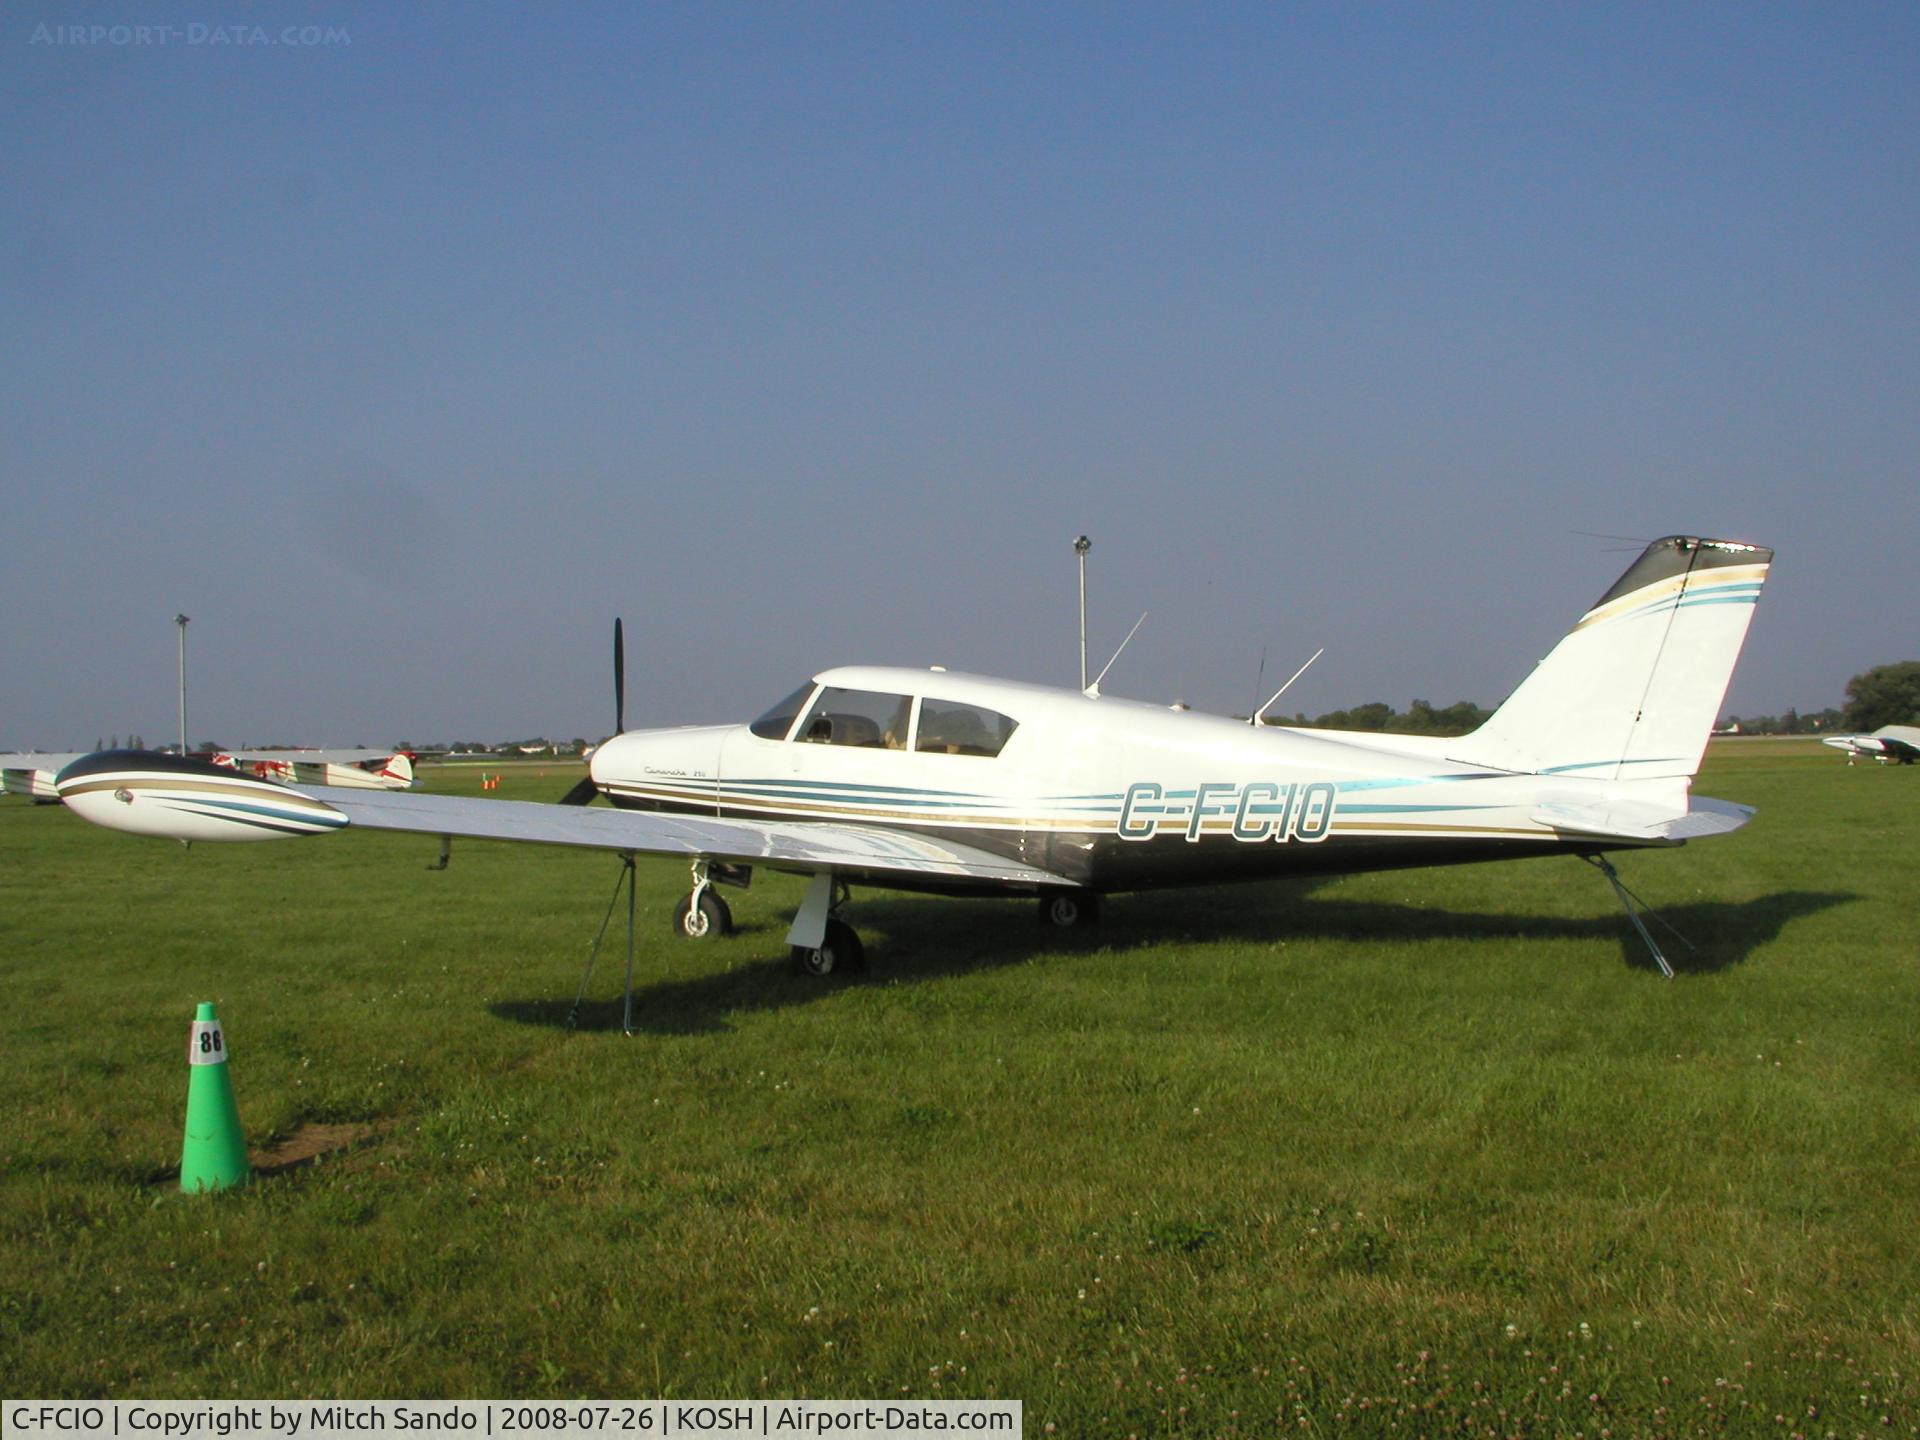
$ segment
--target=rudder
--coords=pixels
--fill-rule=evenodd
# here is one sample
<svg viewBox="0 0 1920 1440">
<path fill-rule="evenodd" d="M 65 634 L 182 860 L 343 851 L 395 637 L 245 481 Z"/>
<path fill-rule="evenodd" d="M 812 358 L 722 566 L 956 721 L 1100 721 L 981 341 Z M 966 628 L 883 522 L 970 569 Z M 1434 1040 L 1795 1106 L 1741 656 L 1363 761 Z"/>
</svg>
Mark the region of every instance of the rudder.
<svg viewBox="0 0 1920 1440">
<path fill-rule="evenodd" d="M 1481 727 L 1460 740 L 1450 754 L 1461 762 L 1526 773 L 1561 773 L 1606 779 L 1691 777 L 1697 771 L 1774 553 L 1763 547 L 1696 537 L 1672 536 L 1653 542 Z"/>
</svg>

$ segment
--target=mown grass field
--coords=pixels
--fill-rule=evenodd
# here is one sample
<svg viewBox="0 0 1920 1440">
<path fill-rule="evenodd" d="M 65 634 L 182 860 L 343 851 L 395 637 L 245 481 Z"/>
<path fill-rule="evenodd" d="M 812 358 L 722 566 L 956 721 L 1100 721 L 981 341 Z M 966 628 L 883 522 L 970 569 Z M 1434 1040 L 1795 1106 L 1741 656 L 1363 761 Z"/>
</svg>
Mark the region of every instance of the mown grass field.
<svg viewBox="0 0 1920 1440">
<path fill-rule="evenodd" d="M 0 801 L 0 1075 L 0 1372 L 13 1396 L 1018 1396 L 1030 1435 L 1920 1435 L 1920 981 L 1915 840 L 1920 770 L 1852 767 L 1810 744 L 1717 743 L 1699 790 L 1761 807 L 1737 836 L 1618 859 L 1625 880 L 1699 945 L 1662 981 L 1598 875 L 1572 858 L 1114 900 L 1090 939 L 1042 931 L 1027 904 L 866 896 L 855 909 L 873 973 L 826 985 L 787 976 L 782 935 L 800 883 L 764 874 L 733 900 L 741 934 L 700 945 L 667 934 L 683 867 L 642 865 L 639 1037 L 618 1032 L 618 918 L 579 1032 L 562 1023 L 618 869 L 609 857 L 470 843 L 438 875 L 432 840 L 374 835 L 191 850 L 100 831 L 59 810 Z M 174 1195 L 186 1082 L 184 1034 L 199 999 L 219 1002 L 250 1142 L 337 1148 L 220 1197 Z M 527 766 L 509 772 L 507 798 L 558 797 L 575 773 Z M 445 770 L 428 783 L 477 790 L 478 773 Z"/>
</svg>

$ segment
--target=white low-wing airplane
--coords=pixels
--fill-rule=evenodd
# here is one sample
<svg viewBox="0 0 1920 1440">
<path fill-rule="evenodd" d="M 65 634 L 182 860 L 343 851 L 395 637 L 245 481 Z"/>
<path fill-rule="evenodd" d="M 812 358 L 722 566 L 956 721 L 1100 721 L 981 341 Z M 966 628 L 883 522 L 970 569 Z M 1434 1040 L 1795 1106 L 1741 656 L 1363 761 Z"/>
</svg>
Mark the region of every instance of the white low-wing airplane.
<svg viewBox="0 0 1920 1440">
<path fill-rule="evenodd" d="M 1759 546 L 1672 536 L 1651 544 L 1502 706 L 1474 733 L 1455 739 L 1264 726 L 1098 695 L 931 669 L 851 667 L 822 671 L 751 724 L 622 732 L 599 747 L 571 806 L 254 782 L 208 765 L 140 752 L 102 752 L 67 765 L 57 787 L 66 805 L 104 826 L 179 839 L 257 839 L 363 828 L 571 845 L 687 856 L 694 882 L 674 921 L 690 937 L 725 932 L 731 917 L 711 885 L 755 864 L 812 877 L 787 938 L 796 970 L 817 974 L 861 964 L 860 941 L 839 912 L 851 884 L 945 893 L 1036 894 L 1056 925 L 1086 922 L 1104 893 L 1310 872 L 1341 872 L 1571 853 L 1593 860 L 1617 882 L 1601 851 L 1672 844 L 1739 828 L 1752 810 L 1688 794 L 1773 555 Z M 1624 891 L 1628 915 L 1667 968 Z M 603 794 L 613 810 L 579 808 Z"/>
<path fill-rule="evenodd" d="M 1913 764 L 1920 756 L 1920 727 L 1896 725 L 1887 725 L 1870 734 L 1839 735 L 1824 737 L 1821 743 L 1847 752 L 1849 765 L 1860 755 L 1871 756 L 1881 763 L 1893 762 L 1904 765 Z"/>
</svg>

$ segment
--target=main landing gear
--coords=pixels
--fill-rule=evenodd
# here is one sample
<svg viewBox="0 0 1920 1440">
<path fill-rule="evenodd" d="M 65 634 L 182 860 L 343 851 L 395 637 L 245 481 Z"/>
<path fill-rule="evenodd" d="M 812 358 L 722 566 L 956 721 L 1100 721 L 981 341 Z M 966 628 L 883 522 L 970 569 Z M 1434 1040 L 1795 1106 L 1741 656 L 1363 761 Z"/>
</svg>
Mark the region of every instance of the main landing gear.
<svg viewBox="0 0 1920 1440">
<path fill-rule="evenodd" d="M 866 969 L 863 945 L 854 929 L 839 918 L 829 918 L 820 946 L 813 947 L 790 946 L 790 968 L 793 975 L 810 978 L 823 978 L 836 973 L 859 974 Z"/>
<path fill-rule="evenodd" d="M 1090 890 L 1058 890 L 1042 893 L 1039 903 L 1039 918 L 1042 923 L 1054 929 L 1067 930 L 1081 929 L 1095 925 L 1099 917 L 1099 894 Z"/>
<path fill-rule="evenodd" d="M 795 975 L 818 978 L 838 973 L 862 973 L 865 968 L 864 949 L 856 932 L 841 915 L 851 895 L 847 886 L 830 872 L 816 873 L 788 937 L 790 968 Z M 684 939 L 711 940 L 733 933 L 731 909 L 714 889 L 715 882 L 745 885 L 751 872 L 745 867 L 698 859 L 691 864 L 692 889 L 673 909 L 673 929 Z"/>
<path fill-rule="evenodd" d="M 849 886 L 828 874 L 817 875 L 796 919 L 790 938 L 789 956 L 791 974 L 802 977 L 823 978 L 833 974 L 860 974 L 866 969 L 863 946 L 856 932 L 841 916 L 850 898 Z M 824 927 L 816 945 L 802 941 L 809 912 L 823 906 L 825 911 Z"/>
<path fill-rule="evenodd" d="M 851 896 L 848 885 L 830 870 L 815 873 L 788 935 L 790 972 L 796 976 L 810 978 L 864 973 L 866 965 L 863 943 L 843 914 Z M 676 904 L 672 917 L 675 934 L 687 939 L 708 940 L 732 933 L 732 911 L 714 889 L 714 882 L 745 883 L 745 867 L 726 867 L 719 862 L 699 860 L 692 863 L 692 890 Z M 1058 930 L 1080 930 L 1093 926 L 1099 918 L 1100 895 L 1090 889 L 1059 889 L 1042 892 L 1038 901 L 1038 920 Z"/>
</svg>

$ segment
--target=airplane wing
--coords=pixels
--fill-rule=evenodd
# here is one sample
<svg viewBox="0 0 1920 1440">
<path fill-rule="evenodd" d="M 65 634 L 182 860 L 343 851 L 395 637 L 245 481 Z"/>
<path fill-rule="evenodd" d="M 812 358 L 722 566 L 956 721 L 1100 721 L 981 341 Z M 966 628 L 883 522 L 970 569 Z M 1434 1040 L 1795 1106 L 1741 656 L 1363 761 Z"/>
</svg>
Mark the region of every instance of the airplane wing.
<svg viewBox="0 0 1920 1440">
<path fill-rule="evenodd" d="M 554 804 L 314 786 L 290 787 L 342 813 L 351 827 L 643 852 L 754 863 L 806 872 L 828 869 L 862 875 L 1060 887 L 1074 883 L 1057 874 L 960 843 L 879 827 L 763 822 L 629 810 L 565 807 Z"/>
<path fill-rule="evenodd" d="M 1875 732 L 1875 738 L 1879 740 L 1885 752 L 1903 764 L 1910 764 L 1920 757 L 1920 727 L 1896 725 L 1888 725 Z"/>
<path fill-rule="evenodd" d="M 388 758 L 395 752 L 389 748 L 384 750 L 356 748 L 342 749 L 239 750 L 225 753 L 240 761 L 314 765 L 357 765 Z"/>
<path fill-rule="evenodd" d="M 80 756 L 73 753 L 64 754 L 28 752 L 0 755 L 0 792 L 30 796 L 37 800 L 57 799 L 54 781 L 60 769 Z"/>
<path fill-rule="evenodd" d="M 732 819 L 343 787 L 268 782 L 219 766 L 147 752 L 118 751 L 82 757 L 59 774 L 59 795 L 69 808 L 108 828 L 189 840 L 256 840 L 357 828 L 663 854 L 759 864 L 804 873 L 834 872 L 846 879 L 962 887 L 1076 887 L 1063 876 L 959 842 L 886 827 Z"/>
</svg>

